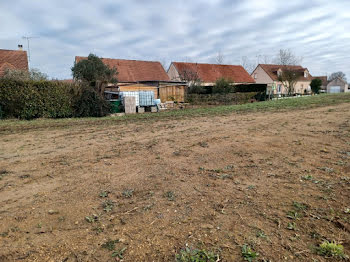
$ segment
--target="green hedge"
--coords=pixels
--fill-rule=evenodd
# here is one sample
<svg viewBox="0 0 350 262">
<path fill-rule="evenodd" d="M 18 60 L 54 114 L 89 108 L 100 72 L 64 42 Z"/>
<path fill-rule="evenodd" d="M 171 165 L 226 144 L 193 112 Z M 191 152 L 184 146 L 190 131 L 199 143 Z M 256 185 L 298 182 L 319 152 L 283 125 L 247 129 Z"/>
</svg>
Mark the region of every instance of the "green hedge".
<svg viewBox="0 0 350 262">
<path fill-rule="evenodd" d="M 256 100 L 256 97 L 260 94 L 257 92 L 252 92 L 248 93 L 238 93 L 216 94 L 187 94 L 186 97 L 186 102 L 196 105 L 230 105 L 247 103 L 253 100 Z"/>
<path fill-rule="evenodd" d="M 248 92 L 258 92 L 266 94 L 267 85 L 265 84 L 239 84 L 234 86 L 234 92 L 244 93 Z"/>
<path fill-rule="evenodd" d="M 0 102 L 1 114 L 3 118 L 10 118 L 12 117 L 24 119 L 31 119 L 43 117 L 48 118 L 61 118 L 79 116 L 102 116 L 107 114 L 110 110 L 108 106 L 108 102 L 104 101 L 96 92 L 93 87 L 88 87 L 69 84 L 56 81 L 21 81 L 0 79 Z M 92 110 L 86 110 L 87 106 L 89 108 L 97 108 L 96 112 Z M 84 108 L 83 113 L 80 108 Z"/>
</svg>

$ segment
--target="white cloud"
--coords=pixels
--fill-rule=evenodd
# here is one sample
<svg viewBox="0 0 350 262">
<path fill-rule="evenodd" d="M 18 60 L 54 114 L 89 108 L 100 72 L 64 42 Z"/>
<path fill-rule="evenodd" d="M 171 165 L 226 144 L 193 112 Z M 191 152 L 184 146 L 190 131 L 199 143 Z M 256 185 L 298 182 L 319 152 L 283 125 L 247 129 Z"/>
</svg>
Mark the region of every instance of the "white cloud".
<svg viewBox="0 0 350 262">
<path fill-rule="evenodd" d="M 342 70 L 350 77 L 349 61 L 350 47 L 350 34 L 346 28 L 350 28 L 350 0 L 311 0 L 307 2 L 300 0 L 287 1 L 271 0 L 256 0 L 244 1 L 232 0 L 188 1 L 152 0 L 148 1 L 134 0 L 127 1 L 103 0 L 98 2 L 91 0 L 62 0 L 40 1 L 14 0 L 0 3 L 0 48 L 15 49 L 18 43 L 27 44 L 20 38 L 24 35 L 39 36 L 31 42 L 32 65 L 53 77 L 62 78 L 70 78 L 70 69 L 76 55 L 86 55 L 91 52 L 104 57 L 148 60 L 151 59 L 182 60 L 186 57 L 199 62 L 211 62 L 218 51 L 225 55 L 225 61 L 239 63 L 243 55 L 255 60 L 258 55 L 267 55 L 271 57 L 281 48 L 290 48 L 299 56 L 304 57 L 303 64 L 314 74 L 322 74 Z"/>
</svg>

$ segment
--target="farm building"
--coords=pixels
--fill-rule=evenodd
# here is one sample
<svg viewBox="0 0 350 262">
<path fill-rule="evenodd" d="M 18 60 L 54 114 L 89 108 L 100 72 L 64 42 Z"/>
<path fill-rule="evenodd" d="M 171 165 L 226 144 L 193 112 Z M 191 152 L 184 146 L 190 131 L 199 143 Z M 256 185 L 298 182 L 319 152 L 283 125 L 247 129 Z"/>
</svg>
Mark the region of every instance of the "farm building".
<svg viewBox="0 0 350 262">
<path fill-rule="evenodd" d="M 184 81 L 189 82 L 193 81 L 200 80 L 203 86 L 214 86 L 216 81 L 221 78 L 228 79 L 232 81 L 236 84 L 251 84 L 256 82 L 243 67 L 238 65 L 231 65 L 209 64 L 196 63 L 178 62 L 172 62 L 168 70 L 168 74 L 170 79 L 174 81 Z"/>
<path fill-rule="evenodd" d="M 4 76 L 4 75 L 8 69 L 14 69 L 19 70 L 28 71 L 28 64 L 27 53 L 26 51 L 18 50 L 8 50 L 0 49 L 0 77 Z"/>
<path fill-rule="evenodd" d="M 154 91 L 155 95 L 155 98 L 160 98 L 162 102 L 169 101 L 173 101 L 184 102 L 184 96 L 186 88 L 186 83 L 179 81 L 171 81 L 160 62 L 156 61 L 148 61 L 132 60 L 118 59 L 102 58 L 102 61 L 111 68 L 116 68 L 118 72 L 118 83 L 109 85 L 106 90 L 111 91 Z M 78 56 L 75 59 L 75 63 L 88 58 Z"/>
<path fill-rule="evenodd" d="M 328 83 L 327 88 L 327 93 L 335 93 L 348 92 L 348 83 L 342 79 L 341 78 L 337 78 L 332 81 Z"/>
<path fill-rule="evenodd" d="M 307 68 L 303 68 L 302 66 L 298 65 L 285 66 L 281 65 L 269 64 L 259 64 L 256 68 L 251 75 L 257 83 L 266 84 L 272 89 L 274 94 L 280 95 L 283 94 L 287 94 L 288 90 L 279 79 L 279 77 L 285 69 L 294 72 L 299 76 L 297 81 L 294 87 L 294 92 L 298 94 L 303 94 L 311 91 L 310 84 L 313 78 L 309 72 Z"/>
</svg>

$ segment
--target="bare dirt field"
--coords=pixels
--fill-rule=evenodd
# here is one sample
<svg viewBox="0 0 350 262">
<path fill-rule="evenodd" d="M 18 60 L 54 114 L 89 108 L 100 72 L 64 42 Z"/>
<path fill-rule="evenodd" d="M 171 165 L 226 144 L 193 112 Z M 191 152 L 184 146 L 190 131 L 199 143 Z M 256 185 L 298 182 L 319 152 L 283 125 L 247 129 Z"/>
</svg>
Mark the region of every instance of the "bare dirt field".
<svg viewBox="0 0 350 262">
<path fill-rule="evenodd" d="M 242 246 L 248 245 L 259 254 L 255 261 L 333 261 L 317 254 L 315 249 L 323 240 L 336 241 L 344 246 L 345 253 L 350 254 L 350 102 L 342 104 L 302 110 L 296 109 L 278 112 L 236 113 L 222 115 L 175 119 L 96 123 L 87 121 L 86 124 L 27 129 L 16 128 L 0 132 L 0 261 L 175 261 L 175 255 L 186 247 L 210 250 L 219 256 L 221 261 L 243 261 Z"/>
</svg>

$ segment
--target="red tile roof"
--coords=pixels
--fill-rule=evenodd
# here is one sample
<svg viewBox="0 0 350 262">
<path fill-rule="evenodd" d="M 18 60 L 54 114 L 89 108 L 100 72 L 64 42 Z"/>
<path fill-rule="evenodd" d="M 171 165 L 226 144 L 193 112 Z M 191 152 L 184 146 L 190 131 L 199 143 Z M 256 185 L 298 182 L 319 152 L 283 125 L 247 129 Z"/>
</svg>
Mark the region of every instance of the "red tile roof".
<svg viewBox="0 0 350 262">
<path fill-rule="evenodd" d="M 182 73 L 187 71 L 196 72 L 198 76 L 203 82 L 208 83 L 214 83 L 217 79 L 222 78 L 229 79 L 237 83 L 255 83 L 254 79 L 250 76 L 248 72 L 241 66 L 235 65 L 230 65 L 208 64 L 195 63 L 177 62 L 171 62 L 176 68 L 180 76 Z"/>
<path fill-rule="evenodd" d="M 14 50 L 8 50 L 0 49 L 0 77 L 4 75 L 6 69 L 15 69 L 28 71 L 28 64 L 27 55 L 26 51 Z"/>
<path fill-rule="evenodd" d="M 270 76 L 272 80 L 277 81 L 278 81 L 278 77 L 277 72 L 280 68 L 283 71 L 285 69 L 291 70 L 296 72 L 296 73 L 300 74 L 299 81 L 311 81 L 313 78 L 310 73 L 308 73 L 308 77 L 305 78 L 304 75 L 304 71 L 307 70 L 308 72 L 308 69 L 303 67 L 299 65 L 284 65 L 266 64 L 259 64 L 264 71 Z"/>
<path fill-rule="evenodd" d="M 119 82 L 131 82 L 152 81 L 168 81 L 170 80 L 168 76 L 160 62 L 154 61 L 146 61 L 132 60 L 116 59 L 102 58 L 103 63 L 107 65 L 111 68 L 116 68 L 118 72 L 117 78 Z M 84 59 L 88 59 L 85 57 L 75 56 L 75 61 L 78 62 Z"/>
</svg>

